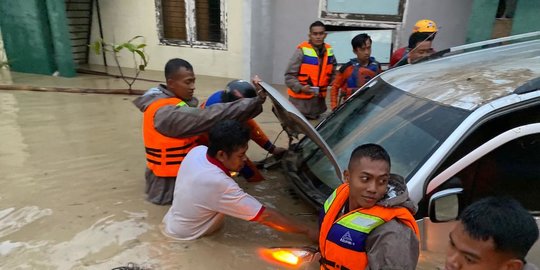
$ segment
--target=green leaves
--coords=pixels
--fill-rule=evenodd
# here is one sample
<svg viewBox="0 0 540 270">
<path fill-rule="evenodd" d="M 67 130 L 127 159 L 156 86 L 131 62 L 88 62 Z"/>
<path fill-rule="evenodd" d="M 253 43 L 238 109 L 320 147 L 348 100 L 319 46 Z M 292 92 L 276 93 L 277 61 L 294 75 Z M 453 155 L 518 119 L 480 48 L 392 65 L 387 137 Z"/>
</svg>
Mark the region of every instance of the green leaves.
<svg viewBox="0 0 540 270">
<path fill-rule="evenodd" d="M 139 35 L 132 38 L 126 42 L 120 44 L 116 44 L 108 43 L 101 39 L 94 42 L 88 45 L 92 50 L 96 54 L 100 54 L 103 52 L 113 52 L 116 58 L 118 53 L 125 49 L 134 55 L 139 57 L 140 64 L 136 64 L 135 68 L 143 71 L 148 64 L 148 56 L 143 49 L 148 45 L 144 43 L 144 37 Z M 140 40 L 141 42 L 137 43 L 135 42 Z"/>
<path fill-rule="evenodd" d="M 135 36 L 126 42 L 119 44 L 108 43 L 101 39 L 98 40 L 88 45 L 92 50 L 95 54 L 108 53 L 112 53 L 114 57 L 115 62 L 119 69 L 121 77 L 128 84 L 130 91 L 133 84 L 137 78 L 140 71 L 144 71 L 148 63 L 148 56 L 144 50 L 146 46 L 145 41 L 143 36 Z M 125 75 L 120 64 L 119 57 L 120 59 L 119 53 L 124 50 L 127 50 L 132 56 L 133 62 L 133 66 L 135 70 L 135 77 L 129 77 Z"/>
</svg>

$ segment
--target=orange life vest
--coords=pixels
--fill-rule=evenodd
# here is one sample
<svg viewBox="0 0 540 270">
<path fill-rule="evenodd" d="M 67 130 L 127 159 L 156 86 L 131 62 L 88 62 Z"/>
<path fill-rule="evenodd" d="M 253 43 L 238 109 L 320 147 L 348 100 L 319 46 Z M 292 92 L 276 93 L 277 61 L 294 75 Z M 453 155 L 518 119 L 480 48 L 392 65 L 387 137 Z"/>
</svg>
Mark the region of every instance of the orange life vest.
<svg viewBox="0 0 540 270">
<path fill-rule="evenodd" d="M 176 177 L 181 163 L 186 155 L 196 144 L 197 136 L 185 138 L 174 138 L 163 135 L 156 130 L 154 126 L 154 117 L 157 110 L 164 106 L 188 106 L 185 102 L 177 98 L 163 98 L 151 103 L 143 114 L 143 136 L 146 154 L 147 166 L 157 177 Z"/>
<path fill-rule="evenodd" d="M 321 225 L 319 240 L 319 247 L 321 254 L 321 269 L 358 269 L 364 270 L 368 264 L 368 260 L 366 250 L 366 240 L 370 232 L 377 227 L 395 218 L 413 230 L 419 238 L 419 232 L 418 227 L 412 214 L 406 209 L 401 207 L 393 208 L 389 208 L 376 205 L 368 209 L 356 209 L 347 213 L 336 220 L 336 218 L 349 197 L 349 184 L 341 184 L 326 201 L 324 205 L 324 214 Z"/>
<path fill-rule="evenodd" d="M 325 54 L 320 59 L 316 51 L 309 42 L 305 41 L 297 46 L 297 48 L 302 50 L 303 55 L 302 62 L 299 69 L 298 78 L 299 82 L 303 85 L 309 85 L 319 87 L 319 92 L 321 97 L 325 98 L 328 85 L 329 85 L 334 66 L 333 64 L 335 55 L 334 57 L 332 46 L 325 44 Z M 313 93 L 294 92 L 292 89 L 288 88 L 288 92 L 289 96 L 299 99 L 310 99 L 314 97 Z M 320 61 L 322 59 L 322 64 Z"/>
</svg>

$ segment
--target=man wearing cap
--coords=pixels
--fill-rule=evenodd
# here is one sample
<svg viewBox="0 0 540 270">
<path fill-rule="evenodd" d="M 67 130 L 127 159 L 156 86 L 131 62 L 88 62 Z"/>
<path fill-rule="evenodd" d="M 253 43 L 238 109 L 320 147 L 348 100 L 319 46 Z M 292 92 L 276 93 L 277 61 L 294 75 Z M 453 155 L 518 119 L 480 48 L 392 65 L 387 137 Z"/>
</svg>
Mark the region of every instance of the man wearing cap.
<svg viewBox="0 0 540 270">
<path fill-rule="evenodd" d="M 428 33 L 426 41 L 433 41 L 438 30 L 436 23 L 433 21 L 428 19 L 424 19 L 416 22 L 412 30 L 414 32 L 410 35 L 414 35 L 416 33 Z M 407 55 L 410 49 L 408 45 L 407 47 L 398 48 L 392 55 L 390 61 L 390 68 L 402 65 L 404 64 L 400 62 L 407 60 Z"/>
<path fill-rule="evenodd" d="M 216 104 L 233 102 L 242 98 L 253 98 L 257 96 L 255 87 L 248 81 L 236 79 L 229 82 L 226 86 L 224 90 L 219 90 L 210 95 L 208 99 L 201 105 L 201 108 L 212 106 Z M 262 148 L 274 155 L 279 156 L 283 155 L 287 150 L 284 148 L 274 145 L 258 124 L 254 119 L 249 119 L 246 123 L 250 128 L 250 138 Z M 246 159 L 245 166 L 238 172 L 249 182 L 258 182 L 264 180 L 263 176 L 252 161 L 250 159 Z M 199 137 L 199 141 L 204 145 L 208 145 L 208 141 L 207 134 L 204 134 Z M 259 81 L 259 77 L 255 76 L 253 81 Z"/>
</svg>

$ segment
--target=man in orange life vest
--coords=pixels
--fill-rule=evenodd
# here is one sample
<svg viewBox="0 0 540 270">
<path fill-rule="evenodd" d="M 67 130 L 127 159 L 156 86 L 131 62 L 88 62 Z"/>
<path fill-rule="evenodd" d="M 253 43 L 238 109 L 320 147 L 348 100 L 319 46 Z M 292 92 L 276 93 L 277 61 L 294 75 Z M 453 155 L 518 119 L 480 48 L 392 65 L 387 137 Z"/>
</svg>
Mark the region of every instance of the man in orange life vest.
<svg viewBox="0 0 540 270">
<path fill-rule="evenodd" d="M 352 152 L 348 167 L 344 173 L 345 183 L 339 186 L 326 201 L 321 212 L 319 246 L 321 257 L 321 269 L 415 269 L 419 255 L 419 231 L 412 214 L 416 211 L 416 205 L 409 199 L 406 185 L 403 178 L 394 174 L 390 174 L 390 159 L 388 154 L 381 146 L 374 144 L 365 144 L 358 147 Z"/>
<path fill-rule="evenodd" d="M 145 174 L 147 199 L 155 204 L 168 204 L 172 202 L 176 177 L 181 164 L 188 151 L 197 145 L 197 135 L 208 131 L 215 123 L 228 119 L 234 119 L 240 121 L 247 121 L 262 112 L 262 104 L 266 98 L 264 93 L 254 98 L 247 98 L 229 103 L 217 104 L 211 107 L 202 109 L 198 107 L 198 100 L 193 96 L 195 88 L 195 76 L 192 65 L 183 59 L 176 58 L 168 61 L 165 67 L 166 85 L 161 84 L 157 87 L 149 89 L 144 95 L 134 100 L 134 104 L 143 112 L 143 136 L 146 154 L 147 166 Z"/>
<path fill-rule="evenodd" d="M 331 91 L 331 107 L 333 111 L 339 104 L 340 98 L 344 98 L 344 101 L 351 96 L 355 91 L 381 72 L 381 67 L 380 63 L 376 61 L 374 57 L 371 57 L 371 51 L 372 41 L 369 35 L 363 33 L 355 36 L 351 41 L 352 48 L 357 57 L 352 59 L 340 68 L 335 80 L 332 84 Z"/>
<path fill-rule="evenodd" d="M 335 77 L 336 61 L 332 47 L 324 42 L 326 35 L 325 25 L 319 21 L 310 24 L 309 41 L 305 41 L 298 45 L 296 50 L 289 62 L 285 75 L 285 83 L 288 88 L 288 93 L 290 102 L 297 107 L 300 112 L 308 119 L 317 119 L 327 108 L 325 101 L 328 87 Z"/>
</svg>

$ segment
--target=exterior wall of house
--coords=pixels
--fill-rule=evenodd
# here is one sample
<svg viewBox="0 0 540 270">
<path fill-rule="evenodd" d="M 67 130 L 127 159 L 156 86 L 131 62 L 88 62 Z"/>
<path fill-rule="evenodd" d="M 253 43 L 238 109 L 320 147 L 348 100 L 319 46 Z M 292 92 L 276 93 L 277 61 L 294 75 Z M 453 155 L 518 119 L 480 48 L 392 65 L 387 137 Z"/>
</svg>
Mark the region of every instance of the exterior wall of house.
<svg viewBox="0 0 540 270">
<path fill-rule="evenodd" d="M 289 60 L 297 44 L 307 39 L 309 25 L 316 20 L 320 20 L 319 0 L 299 0 L 293 1 L 281 0 L 273 1 L 255 1 L 264 3 L 252 4 L 252 27 L 251 70 L 255 73 L 260 75 L 273 83 L 284 84 L 284 79 L 283 75 Z M 402 25 L 398 24 L 396 29 L 394 49 L 406 45 L 412 28 L 417 20 L 427 18 L 434 20 L 441 27 L 434 43 L 434 47 L 439 50 L 458 45 L 464 44 L 467 31 L 467 25 L 471 10 L 472 4 L 470 0 L 456 0 L 452 1 L 438 0 L 407 0 L 404 15 L 404 21 Z M 350 39 L 344 42 L 350 43 Z"/>
<path fill-rule="evenodd" d="M 313 22 L 319 19 L 319 0 L 277 0 L 273 1 L 261 1 L 273 3 L 264 3 L 261 8 L 269 8 L 260 17 L 260 21 L 254 21 L 254 30 L 252 48 L 252 69 L 264 75 L 267 80 L 273 83 L 280 84 L 284 84 L 284 73 L 289 60 L 298 44 L 308 38 L 309 29 L 309 25 Z M 258 38 L 260 36 L 265 38 Z"/>
<path fill-rule="evenodd" d="M 149 63 L 146 69 L 163 70 L 164 66 L 169 59 L 178 57 L 189 61 L 194 67 L 196 74 L 233 78 L 241 78 L 249 72 L 244 71 L 249 68 L 244 50 L 245 44 L 243 40 L 250 26 L 243 21 L 244 9 L 244 1 L 226 1 L 226 24 L 227 38 L 225 50 L 220 50 L 205 48 L 196 48 L 176 46 L 160 45 L 157 25 L 155 1 L 139 0 L 117 0 L 113 1 L 99 1 L 104 40 L 110 42 L 120 43 L 128 40 L 135 36 L 140 35 L 145 37 L 147 46 L 145 50 L 149 56 Z M 97 21 L 97 13 L 94 6 L 91 41 L 99 39 L 99 29 Z M 133 67 L 131 56 L 127 53 L 121 55 L 120 64 L 124 67 Z M 103 64 L 103 60 L 101 55 L 90 54 L 89 64 Z M 107 62 L 109 66 L 114 66 L 114 61 L 111 55 L 107 55 Z"/>
<path fill-rule="evenodd" d="M 455 46 L 462 45 L 466 43 L 467 28 L 472 9 L 472 0 L 454 0 L 450 1 L 442 0 L 407 0 L 403 26 L 397 29 L 398 35 L 397 48 L 407 46 L 409 36 L 416 21 L 423 19 L 429 19 L 435 21 L 439 29 L 433 45 L 436 50 L 440 50 Z"/>
</svg>

